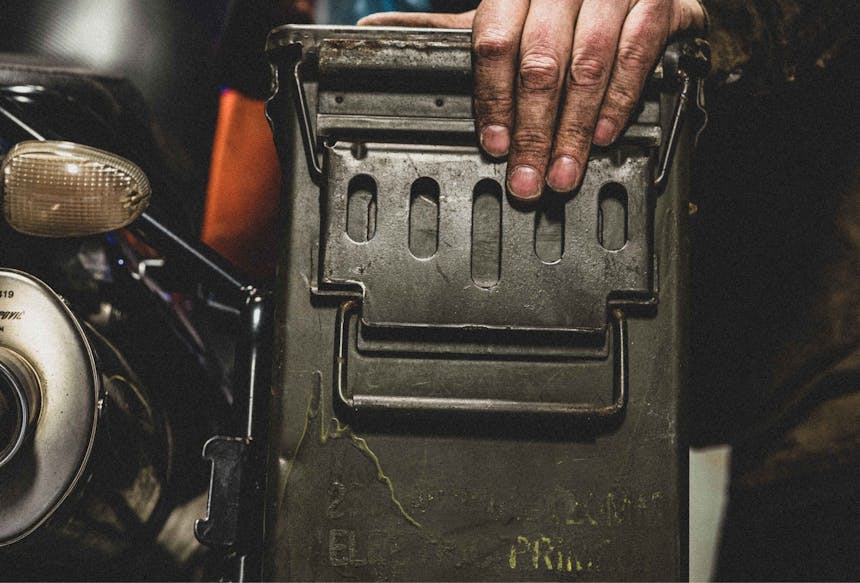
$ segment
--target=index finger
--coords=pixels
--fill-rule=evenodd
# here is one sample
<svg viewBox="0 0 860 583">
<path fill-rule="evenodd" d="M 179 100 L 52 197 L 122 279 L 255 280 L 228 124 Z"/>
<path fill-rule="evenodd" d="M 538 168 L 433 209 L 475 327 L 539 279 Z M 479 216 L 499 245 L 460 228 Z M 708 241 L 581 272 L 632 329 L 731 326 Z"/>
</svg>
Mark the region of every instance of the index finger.
<svg viewBox="0 0 860 583">
<path fill-rule="evenodd" d="M 510 147 L 514 110 L 514 95 L 520 42 L 530 0 L 483 0 L 477 9 L 473 23 L 472 44 L 473 49 L 475 93 L 474 104 L 477 129 L 482 148 L 489 154 L 496 157 L 506 156 Z"/>
</svg>

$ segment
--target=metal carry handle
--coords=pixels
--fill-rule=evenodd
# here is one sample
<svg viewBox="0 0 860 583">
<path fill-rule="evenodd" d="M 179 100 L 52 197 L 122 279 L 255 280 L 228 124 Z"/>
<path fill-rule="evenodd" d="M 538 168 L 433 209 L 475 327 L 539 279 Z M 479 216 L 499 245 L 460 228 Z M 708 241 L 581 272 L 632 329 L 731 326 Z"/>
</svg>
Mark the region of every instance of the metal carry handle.
<svg viewBox="0 0 860 583">
<path fill-rule="evenodd" d="M 293 66 L 293 97 L 304 148 L 309 173 L 313 181 L 318 184 L 323 175 L 323 170 L 317 154 L 318 148 L 312 127 L 310 110 L 304 88 L 304 84 L 302 76 L 302 62 L 300 57 Z"/>
<path fill-rule="evenodd" d="M 628 343 L 627 323 L 623 311 L 618 308 L 611 309 L 614 339 L 614 402 L 608 406 L 588 403 L 536 402 L 511 400 L 398 396 L 350 395 L 348 389 L 349 320 L 351 315 L 359 309 L 360 301 L 350 300 L 341 304 L 338 310 L 336 323 L 335 388 L 336 397 L 346 406 L 356 412 L 373 411 L 454 412 L 547 415 L 562 417 L 582 422 L 614 419 L 625 410 L 628 400 L 629 388 Z"/>
<path fill-rule="evenodd" d="M 662 64 L 664 77 L 670 83 L 679 85 L 679 92 L 669 127 L 669 134 L 657 168 L 657 174 L 653 182 L 654 189 L 659 193 L 665 188 L 683 125 L 691 91 L 695 90 L 696 105 L 705 112 L 701 103 L 702 81 L 710 69 L 710 45 L 702 39 L 695 39 L 690 42 L 677 42 L 666 48 Z M 323 175 L 323 168 L 318 156 L 318 144 L 312 128 L 310 109 L 304 88 L 301 51 L 297 50 L 292 69 L 293 98 L 306 158 L 309 173 L 314 183 L 319 183 Z"/>
</svg>

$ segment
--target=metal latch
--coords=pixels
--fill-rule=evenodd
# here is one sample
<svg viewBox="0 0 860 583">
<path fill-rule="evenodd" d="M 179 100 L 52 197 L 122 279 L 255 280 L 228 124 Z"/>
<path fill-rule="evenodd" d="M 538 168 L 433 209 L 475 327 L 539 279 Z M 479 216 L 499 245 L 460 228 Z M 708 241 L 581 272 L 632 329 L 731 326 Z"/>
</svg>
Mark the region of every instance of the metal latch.
<svg viewBox="0 0 860 583">
<path fill-rule="evenodd" d="M 231 556 L 233 568 L 228 580 L 258 580 L 262 577 L 261 560 L 262 523 L 266 477 L 265 465 L 268 410 L 268 399 L 271 383 L 272 304 L 270 292 L 249 287 L 240 312 L 240 332 L 235 351 L 234 387 L 237 398 L 236 410 L 242 412 L 237 431 L 241 436 L 214 436 L 204 444 L 203 455 L 212 465 L 206 518 L 195 521 L 194 534 L 202 544 L 215 548 Z"/>
<path fill-rule="evenodd" d="M 695 103 L 701 115 L 701 125 L 696 132 L 696 139 L 707 123 L 707 113 L 704 103 L 704 80 L 710 70 L 711 62 L 710 44 L 703 39 L 695 39 L 691 41 L 674 43 L 667 48 L 661 65 L 664 73 L 664 77 L 668 76 L 681 86 L 670 126 L 669 135 L 654 183 L 655 188 L 659 193 L 665 187 L 673 161 L 691 92 L 695 90 Z"/>
<path fill-rule="evenodd" d="M 242 538 L 240 531 L 242 513 L 243 473 L 247 464 L 248 441 L 238 437 L 215 436 L 209 439 L 203 448 L 203 458 L 212 462 L 207 513 L 207 518 L 197 520 L 195 524 L 195 535 L 201 543 L 214 548 L 232 548 L 237 546 Z"/>
</svg>

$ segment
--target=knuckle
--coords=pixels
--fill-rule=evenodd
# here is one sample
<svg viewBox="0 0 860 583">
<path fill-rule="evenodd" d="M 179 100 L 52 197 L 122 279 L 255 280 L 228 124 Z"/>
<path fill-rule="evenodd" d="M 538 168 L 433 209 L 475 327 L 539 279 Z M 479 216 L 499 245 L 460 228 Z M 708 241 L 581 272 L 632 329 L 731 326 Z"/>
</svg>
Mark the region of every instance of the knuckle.
<svg viewBox="0 0 860 583">
<path fill-rule="evenodd" d="M 605 61 L 596 57 L 583 52 L 574 55 L 570 67 L 570 80 L 573 85 L 584 88 L 597 88 L 602 86 L 608 77 L 609 71 L 609 66 Z"/>
<path fill-rule="evenodd" d="M 557 139 L 558 143 L 558 149 L 564 151 L 580 161 L 581 153 L 584 150 L 590 145 L 594 131 L 594 124 L 570 123 L 561 128 Z"/>
<path fill-rule="evenodd" d="M 515 44 L 513 36 L 497 31 L 487 31 L 476 35 L 473 44 L 473 50 L 476 56 L 483 59 L 492 60 L 498 60 L 511 57 L 515 52 L 517 48 Z"/>
<path fill-rule="evenodd" d="M 618 125 L 623 124 L 632 110 L 639 101 L 640 93 L 637 85 L 623 83 L 615 85 L 607 94 L 604 105 L 602 115 L 609 118 Z"/>
<path fill-rule="evenodd" d="M 671 13 L 672 2 L 669 2 L 665 0 L 641 0 L 638 6 L 642 10 L 643 20 L 645 22 L 659 22 L 668 20 Z"/>
<path fill-rule="evenodd" d="M 655 51 L 649 49 L 649 44 L 645 38 L 640 40 L 628 42 L 619 47 L 618 54 L 618 61 L 625 67 L 641 71 L 649 71 L 653 63 Z"/>
<path fill-rule="evenodd" d="M 487 123 L 507 120 L 513 115 L 514 105 L 513 99 L 509 96 L 500 95 L 498 92 L 487 90 L 476 91 L 474 102 L 475 115 Z"/>
<path fill-rule="evenodd" d="M 623 83 L 616 86 L 613 90 L 607 97 L 607 105 L 608 113 L 623 116 L 622 114 L 631 110 L 638 101 L 640 96 L 640 92 L 637 87 L 632 84 Z"/>
<path fill-rule="evenodd" d="M 550 91 L 559 89 L 561 67 L 559 57 L 547 52 L 535 52 L 525 55 L 521 60 L 519 72 L 521 82 L 524 88 L 537 91 Z"/>
<path fill-rule="evenodd" d="M 550 137 L 547 133 L 537 129 L 523 128 L 519 128 L 514 137 L 513 143 L 514 149 L 520 156 L 525 155 L 536 158 L 545 158 L 550 148 Z"/>
</svg>

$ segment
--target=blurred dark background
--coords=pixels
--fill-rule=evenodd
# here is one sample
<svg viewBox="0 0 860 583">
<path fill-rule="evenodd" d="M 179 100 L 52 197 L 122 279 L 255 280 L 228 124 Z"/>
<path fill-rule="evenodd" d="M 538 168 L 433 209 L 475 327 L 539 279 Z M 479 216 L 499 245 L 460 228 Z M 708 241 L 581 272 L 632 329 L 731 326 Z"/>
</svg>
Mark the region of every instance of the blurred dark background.
<svg viewBox="0 0 860 583">
<path fill-rule="evenodd" d="M 128 78 L 143 94 L 158 126 L 160 138 L 189 189 L 189 207 L 201 213 L 217 111 L 219 87 L 224 81 L 218 70 L 218 55 L 228 15 L 236 0 L 24 0 L 4 0 L 0 14 L 0 52 L 31 54 L 52 63 L 81 66 L 103 74 Z"/>
</svg>

